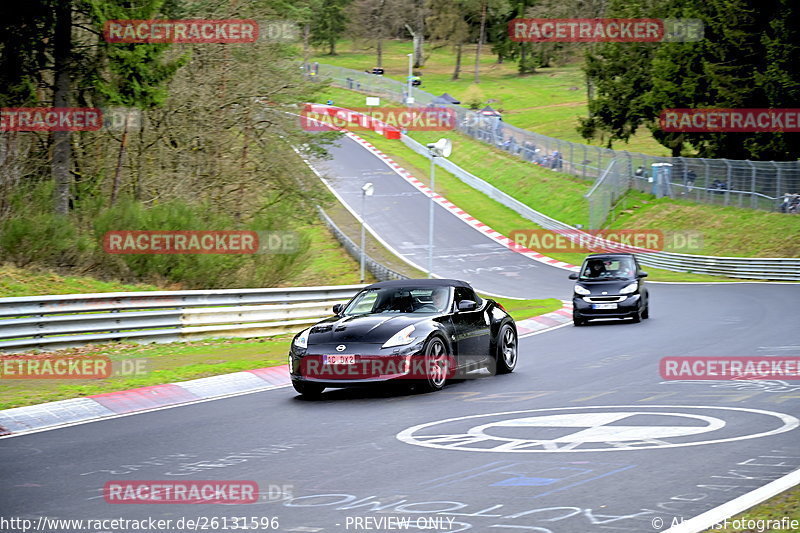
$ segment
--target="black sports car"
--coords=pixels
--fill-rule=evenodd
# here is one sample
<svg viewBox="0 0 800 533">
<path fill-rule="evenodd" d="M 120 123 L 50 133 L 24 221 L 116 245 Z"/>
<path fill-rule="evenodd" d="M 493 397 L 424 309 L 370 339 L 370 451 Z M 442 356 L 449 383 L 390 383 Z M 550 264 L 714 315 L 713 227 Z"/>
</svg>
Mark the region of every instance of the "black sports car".
<svg viewBox="0 0 800 533">
<path fill-rule="evenodd" d="M 648 273 L 642 271 L 634 255 L 627 253 L 605 253 L 590 255 L 585 259 L 580 272 L 571 274 L 569 278 L 577 281 L 574 287 L 573 304 L 573 321 L 575 326 L 583 326 L 589 319 L 610 318 L 631 318 L 636 322 L 649 318 L 649 294 L 643 282 Z"/>
<path fill-rule="evenodd" d="M 289 364 L 293 386 L 302 395 L 317 396 L 327 387 L 339 387 L 402 379 L 409 380 L 429 391 L 441 390 L 448 378 L 465 376 L 471 370 L 487 368 L 495 373 L 512 372 L 517 362 L 517 329 L 513 318 L 496 302 L 490 299 L 481 299 L 467 282 L 448 279 L 417 279 L 380 282 L 365 287 L 345 305 L 338 304 L 333 307 L 334 315 L 295 335 L 290 349 Z"/>
</svg>

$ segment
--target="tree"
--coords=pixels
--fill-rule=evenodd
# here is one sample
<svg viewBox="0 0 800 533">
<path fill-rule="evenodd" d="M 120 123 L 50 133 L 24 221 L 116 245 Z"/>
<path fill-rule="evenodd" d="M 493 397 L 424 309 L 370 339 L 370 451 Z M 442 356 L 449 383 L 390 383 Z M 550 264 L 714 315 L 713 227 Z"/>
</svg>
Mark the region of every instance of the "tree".
<svg viewBox="0 0 800 533">
<path fill-rule="evenodd" d="M 171 80 L 176 71 L 188 61 L 187 54 L 167 62 L 164 56 L 170 49 L 170 44 L 130 43 L 113 43 L 101 42 L 99 49 L 106 59 L 107 67 L 107 76 L 100 74 L 94 85 L 102 104 L 144 110 L 160 106 L 164 103 L 168 95 L 166 84 Z M 136 8 L 129 7 L 127 1 L 120 3 L 116 0 L 87 0 L 94 21 L 100 30 L 106 21 L 126 18 L 139 19 L 155 19 L 162 15 L 165 0 L 148 0 Z M 119 191 L 122 167 L 125 157 L 130 132 L 127 119 L 122 134 L 110 197 L 110 204 L 116 203 Z"/>
<path fill-rule="evenodd" d="M 53 40 L 54 74 L 54 89 L 53 104 L 55 108 L 69 107 L 71 87 L 71 74 L 72 36 L 72 0 L 62 0 L 55 3 L 55 28 Z M 66 215 L 69 210 L 70 190 L 72 182 L 71 167 L 72 152 L 71 143 L 72 136 L 70 131 L 54 131 L 53 137 L 51 172 L 55 185 L 54 212 L 60 215 Z"/>
<path fill-rule="evenodd" d="M 615 140 L 627 141 L 640 125 L 649 126 L 656 140 L 679 156 L 687 143 L 702 157 L 740 159 L 796 159 L 800 154 L 800 148 L 794 134 L 728 132 L 675 133 L 661 131 L 657 119 L 665 108 L 768 108 L 795 107 L 798 96 L 798 74 L 793 67 L 798 51 L 798 7 L 793 2 L 782 0 L 709 0 L 699 3 L 688 0 L 672 0 L 652 5 L 623 3 L 615 0 L 608 6 L 615 16 L 646 16 L 662 18 L 700 18 L 705 24 L 705 37 L 701 42 L 653 43 L 604 43 L 587 56 L 585 71 L 597 94 L 589 102 L 590 118 L 581 120 L 580 132 L 587 138 L 608 133 L 608 146 Z M 641 9 L 641 14 L 631 14 L 633 8 Z"/>
<path fill-rule="evenodd" d="M 401 24 L 400 15 L 401 10 L 398 0 L 356 0 L 349 8 L 349 33 L 355 37 L 375 42 L 376 56 L 376 67 L 383 67 L 383 42 L 387 37 L 391 37 Z"/>
<path fill-rule="evenodd" d="M 456 59 L 453 73 L 450 79 L 455 80 L 459 79 L 462 61 L 463 45 L 468 40 L 470 33 L 470 26 L 465 18 L 465 14 L 468 10 L 469 0 L 454 1 L 450 0 L 428 0 L 429 15 L 426 21 L 431 40 L 443 42 L 455 49 Z"/>
<path fill-rule="evenodd" d="M 336 55 L 335 49 L 336 43 L 345 33 L 347 26 L 347 15 L 346 8 L 351 0 L 321 0 L 310 28 L 311 40 L 311 44 L 326 44 L 329 50 L 327 55 Z"/>
<path fill-rule="evenodd" d="M 474 75 L 474 83 L 480 83 L 480 62 L 483 46 L 486 41 L 486 33 L 487 25 L 490 21 L 489 18 L 498 16 L 503 17 L 509 8 L 506 0 L 479 0 L 479 26 L 478 41 L 476 51 Z"/>
</svg>

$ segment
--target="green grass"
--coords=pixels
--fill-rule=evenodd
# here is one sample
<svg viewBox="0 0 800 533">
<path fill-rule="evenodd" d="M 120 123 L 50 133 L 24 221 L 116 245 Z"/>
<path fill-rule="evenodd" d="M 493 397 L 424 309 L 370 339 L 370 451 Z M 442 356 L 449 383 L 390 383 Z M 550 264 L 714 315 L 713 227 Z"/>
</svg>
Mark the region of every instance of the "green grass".
<svg viewBox="0 0 800 533">
<path fill-rule="evenodd" d="M 600 141 L 589 143 L 577 133 L 578 118 L 587 116 L 587 95 L 585 79 L 579 63 L 561 65 L 538 70 L 534 75 L 518 76 L 516 63 L 510 62 L 498 64 L 489 47 L 485 47 L 481 59 L 481 83 L 474 85 L 475 45 L 465 46 L 460 80 L 451 81 L 455 58 L 452 47 L 436 47 L 435 43 L 426 43 L 427 64 L 419 70 L 423 81 L 422 90 L 437 95 L 447 92 L 464 102 L 469 89 L 476 86 L 483 95 L 482 103 L 504 112 L 504 122 L 544 135 L 583 144 L 603 145 Z M 363 51 L 363 44 L 345 41 L 338 43 L 336 56 L 330 56 L 322 49 L 310 60 L 362 71 L 375 67 L 375 54 L 371 51 Z M 386 77 L 405 82 L 408 71 L 408 55 L 411 51 L 411 43 L 407 41 L 387 41 L 384 45 L 383 65 Z M 613 148 L 654 155 L 669 156 L 669 150 L 657 143 L 646 129 L 642 129 L 628 143 L 616 142 Z"/>
<path fill-rule="evenodd" d="M 142 345 L 125 343 L 94 345 L 59 351 L 58 356 L 81 358 L 106 356 L 112 361 L 112 365 L 123 365 L 122 361 L 144 361 L 144 375 L 113 375 L 107 379 L 62 380 L 58 379 L 0 379 L 0 409 L 4 409 L 90 395 L 187 380 L 251 369 L 280 365 L 285 363 L 292 335 L 283 335 L 269 338 L 240 340 L 221 339 L 179 343 Z M 13 357 L 43 357 L 42 353 L 33 352 L 24 354 L 4 355 L 0 360 Z"/>
<path fill-rule="evenodd" d="M 792 531 L 797 531 L 797 528 L 789 529 L 769 529 L 759 528 L 738 528 L 732 527 L 736 520 L 768 520 L 779 521 L 785 517 L 790 521 L 800 522 L 800 486 L 794 487 L 728 520 L 729 527 L 714 528 L 706 530 L 707 533 L 750 533 L 754 531 L 768 531 L 776 533 L 788 533 Z"/>
<path fill-rule="evenodd" d="M 16 268 L 11 264 L 0 265 L 0 297 L 27 296 L 58 294 L 141 291 L 161 290 L 157 286 L 146 284 L 127 284 L 118 282 L 98 280 L 87 276 L 65 276 L 43 270 L 33 270 Z"/>
<path fill-rule="evenodd" d="M 520 300 L 487 296 L 501 304 L 510 315 L 517 321 L 552 312 L 561 308 L 563 304 L 560 300 L 554 298 L 542 299 Z"/>
<path fill-rule="evenodd" d="M 320 222 L 311 227 L 307 232 L 311 239 L 311 244 L 306 256 L 300 264 L 304 267 L 294 274 L 291 278 L 279 285 L 283 287 L 301 286 L 344 285 L 360 283 L 358 262 L 350 256 L 324 224 Z M 378 281 L 367 271 L 365 282 L 369 283 Z"/>
</svg>

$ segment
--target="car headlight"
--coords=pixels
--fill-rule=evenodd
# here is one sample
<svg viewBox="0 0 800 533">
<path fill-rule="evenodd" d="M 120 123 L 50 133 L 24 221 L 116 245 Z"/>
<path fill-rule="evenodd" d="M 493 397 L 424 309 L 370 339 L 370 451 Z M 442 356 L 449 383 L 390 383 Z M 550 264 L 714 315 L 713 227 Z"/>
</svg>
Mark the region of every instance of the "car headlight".
<svg viewBox="0 0 800 533">
<path fill-rule="evenodd" d="M 574 289 L 576 294 L 583 295 L 587 295 L 591 294 L 591 291 L 582 286 L 578 284 L 576 284 Z"/>
<path fill-rule="evenodd" d="M 628 294 L 632 293 L 636 291 L 638 287 L 638 282 L 633 282 L 622 288 L 619 292 L 621 294 Z"/>
<path fill-rule="evenodd" d="M 414 325 L 411 325 L 404 328 L 399 331 L 382 345 L 382 348 L 386 348 L 390 347 L 406 345 L 414 341 L 416 337 L 411 336 L 415 329 Z"/>
<path fill-rule="evenodd" d="M 294 340 L 293 345 L 300 348 L 307 348 L 308 340 L 309 333 L 311 328 L 308 328 L 300 333 Z"/>
</svg>

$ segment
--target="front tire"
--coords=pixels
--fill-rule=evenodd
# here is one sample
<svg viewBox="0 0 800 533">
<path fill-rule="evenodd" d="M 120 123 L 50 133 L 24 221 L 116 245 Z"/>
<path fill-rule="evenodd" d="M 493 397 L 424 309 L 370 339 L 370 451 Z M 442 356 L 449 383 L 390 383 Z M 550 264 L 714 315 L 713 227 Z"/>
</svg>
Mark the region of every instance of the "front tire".
<svg viewBox="0 0 800 533">
<path fill-rule="evenodd" d="M 446 382 L 448 373 L 451 369 L 449 367 L 451 360 L 447 353 L 447 348 L 443 340 L 439 336 L 434 336 L 427 341 L 423 350 L 426 377 L 421 382 L 421 389 L 425 392 L 435 392 L 441 390 L 444 386 Z"/>
<path fill-rule="evenodd" d="M 310 399 L 319 399 L 325 387 L 316 383 L 296 380 L 292 380 L 292 385 L 297 392 L 305 398 Z"/>
<path fill-rule="evenodd" d="M 501 328 L 497 337 L 496 356 L 496 374 L 505 374 L 513 372 L 517 363 L 518 355 L 518 340 L 516 331 L 510 324 L 506 323 Z"/>
<path fill-rule="evenodd" d="M 642 318 L 645 319 L 649 319 L 649 301 L 648 301 L 642 314 Z"/>
</svg>

